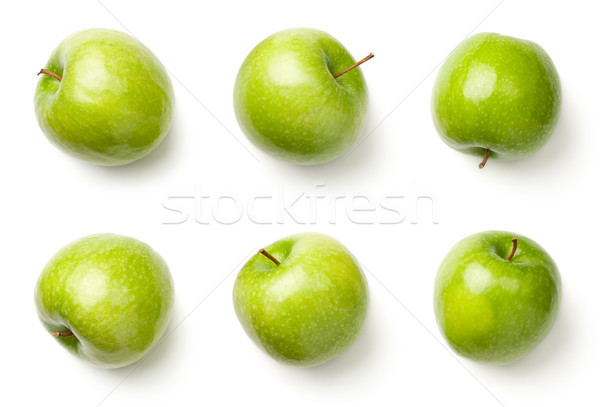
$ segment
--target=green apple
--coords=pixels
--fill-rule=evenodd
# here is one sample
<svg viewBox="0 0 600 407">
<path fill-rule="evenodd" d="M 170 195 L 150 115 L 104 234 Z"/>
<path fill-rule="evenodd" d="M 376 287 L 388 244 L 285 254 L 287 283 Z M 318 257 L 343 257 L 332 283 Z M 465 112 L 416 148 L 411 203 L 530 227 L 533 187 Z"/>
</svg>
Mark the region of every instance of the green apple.
<svg viewBox="0 0 600 407">
<path fill-rule="evenodd" d="M 499 364 L 511 363 L 524 356 L 540 343 L 552 328 L 558 312 L 561 294 L 561 279 L 556 265 L 548 253 L 531 239 L 513 233 L 498 231 L 487 231 L 469 236 L 455 245 L 442 262 L 435 281 L 434 298 L 434 310 L 440 330 L 452 348 L 461 355 L 477 361 Z"/>
<path fill-rule="evenodd" d="M 498 159 L 518 159 L 531 155 L 543 146 L 550 137 L 557 123 L 561 101 L 561 93 L 559 77 L 553 62 L 544 50 L 537 43 L 492 33 L 482 33 L 473 36 L 461 43 L 449 56 L 439 71 L 433 90 L 432 103 L 432 112 L 435 125 L 443 141 L 456 150 L 484 158 L 479 168 L 483 168 L 488 157 Z"/>
<path fill-rule="evenodd" d="M 269 37 L 256 46 L 247 57 L 239 70 L 235 84 L 233 98 L 236 117 L 243 132 L 254 145 L 273 157 L 296 164 L 316 164 L 328 162 L 342 155 L 357 141 L 365 126 L 368 104 L 368 99 L 366 83 L 359 68 L 345 70 L 356 65 L 353 58 L 340 42 L 325 32 L 313 29 L 297 28 L 279 32 Z M 370 58 L 372 54 L 360 62 L 361 63 Z"/>
<path fill-rule="evenodd" d="M 112 166 L 126 164 L 142 158 L 156 148 L 167 134 L 171 123 L 174 99 L 171 82 L 164 68 L 151 51 L 138 41 L 125 33 L 106 29 L 91 29 L 70 35 L 54 50 L 41 74 L 35 93 L 35 110 L 38 122 L 46 137 L 56 146 L 75 157 L 100 165 Z"/>
<path fill-rule="evenodd" d="M 146 354 L 158 341 L 166 329 L 172 309 L 174 295 L 171 275 L 165 262 L 151 247 L 133 238 L 111 234 L 98 234 L 85 237 L 62 248 L 46 265 L 39 278 L 35 291 L 35 303 L 39 317 L 46 330 L 63 346 L 77 356 L 100 367 L 114 368 L 131 364 Z"/>
<path fill-rule="evenodd" d="M 315 366 L 326 362 L 338 356 L 350 347 L 358 337 L 365 321 L 368 302 L 368 291 L 366 279 L 357 261 L 341 243 L 326 235 L 314 233 L 303 233 L 284 238 L 262 249 L 245 264 L 237 276 L 233 291 L 234 309 L 243 328 L 254 342 L 276 360 L 288 364 L 300 366 Z"/>
</svg>

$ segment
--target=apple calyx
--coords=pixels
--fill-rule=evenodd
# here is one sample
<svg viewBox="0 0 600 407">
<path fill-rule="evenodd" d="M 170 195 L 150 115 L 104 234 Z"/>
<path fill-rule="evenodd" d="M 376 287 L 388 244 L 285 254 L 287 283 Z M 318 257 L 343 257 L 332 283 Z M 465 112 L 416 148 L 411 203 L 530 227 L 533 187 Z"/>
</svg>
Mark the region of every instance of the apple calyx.
<svg viewBox="0 0 600 407">
<path fill-rule="evenodd" d="M 371 52 L 368 56 L 357 62 L 351 66 L 335 75 L 334 74 L 334 78 L 337 78 L 342 75 L 355 68 L 374 57 L 374 54 L 372 53 Z"/>
<path fill-rule="evenodd" d="M 483 169 L 487 162 L 489 158 L 490 153 L 490 149 L 488 148 L 487 148 L 483 159 L 481 163 L 479 165 L 479 169 Z"/>
<path fill-rule="evenodd" d="M 281 263 L 274 257 L 264 249 L 260 249 L 258 252 L 258 253 L 263 255 L 272 261 L 277 266 L 279 266 Z"/>
<path fill-rule="evenodd" d="M 59 80 L 60 81 L 62 81 L 62 77 L 51 71 L 45 69 L 41 69 L 38 73 L 37 75 L 44 74 L 51 76 Z"/>
<path fill-rule="evenodd" d="M 507 256 L 507 260 L 509 263 L 512 259 L 516 251 L 517 247 L 517 238 L 513 238 L 512 240 L 513 244 L 512 250 L 511 251 L 508 257 Z"/>
<path fill-rule="evenodd" d="M 63 333 L 59 332 L 52 332 L 51 335 L 55 337 L 69 337 L 74 335 L 73 332 L 67 332 Z"/>
</svg>

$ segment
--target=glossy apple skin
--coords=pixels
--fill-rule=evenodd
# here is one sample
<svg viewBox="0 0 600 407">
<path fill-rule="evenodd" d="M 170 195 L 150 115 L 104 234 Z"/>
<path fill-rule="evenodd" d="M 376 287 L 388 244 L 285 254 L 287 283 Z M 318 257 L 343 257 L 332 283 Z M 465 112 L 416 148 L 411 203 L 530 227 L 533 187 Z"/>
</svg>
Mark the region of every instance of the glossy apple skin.
<svg viewBox="0 0 600 407">
<path fill-rule="evenodd" d="M 557 316 L 561 295 L 561 278 L 556 265 L 548 253 L 531 239 L 513 233 L 498 231 L 488 231 L 472 235 L 462 240 L 453 247 L 441 264 L 435 281 L 434 298 L 434 310 L 440 330 L 452 348 L 461 355 L 476 361 L 497 364 L 507 364 L 522 358 L 541 342 L 551 329 Z M 511 261 L 506 261 L 513 247 L 512 240 L 518 238 L 517 250 Z"/>
<path fill-rule="evenodd" d="M 53 52 L 44 68 L 62 77 L 60 81 L 48 75 L 40 75 L 35 94 L 35 110 L 38 122 L 44 134 L 56 146 L 73 156 L 96 164 L 110 166 L 126 164 L 144 157 L 157 147 L 167 134 L 171 123 L 174 99 L 172 84 L 164 68 L 152 52 L 137 40 L 122 32 L 104 29 L 92 29 L 76 33 L 64 39 Z"/>
<path fill-rule="evenodd" d="M 558 119 L 561 102 L 561 89 L 558 73 L 548 54 L 537 43 L 492 33 L 481 33 L 468 38 L 452 52 L 441 68 L 435 83 L 432 98 L 432 110 L 434 122 L 440 137 L 451 147 L 462 152 L 483 157 L 486 149 L 491 149 L 490 157 L 498 159 L 518 159 L 531 155 L 543 146 L 551 136 Z"/>
<path fill-rule="evenodd" d="M 278 266 L 263 255 L 257 253 L 247 262 L 238 275 L 233 290 L 233 301 L 236 314 L 245 331 L 255 343 L 276 360 L 288 364 L 307 367 L 322 364 L 338 356 L 350 347 L 358 337 L 366 319 L 368 302 L 368 291 L 367 282 L 358 263 L 349 251 L 336 240 L 325 235 L 313 233 L 291 235 L 264 248 L 282 263 Z"/>
<path fill-rule="evenodd" d="M 130 364 L 139 359 L 155 345 L 164 333 L 171 314 L 174 298 L 172 278 L 166 263 L 151 247 L 133 238 L 111 234 L 99 234 L 85 237 L 62 248 L 46 265 L 39 278 L 35 291 L 35 303 L 39 318 L 48 332 L 72 332 L 74 336 L 54 338 L 76 356 L 104 368 L 115 368 Z"/>
<path fill-rule="evenodd" d="M 308 165 L 328 162 L 342 155 L 357 141 L 365 126 L 368 104 L 367 87 L 360 68 L 356 68 L 334 79 L 334 75 L 353 65 L 356 61 L 337 39 L 322 31 L 304 28 L 297 28 L 279 32 L 269 37 L 256 46 L 247 57 L 239 70 L 234 89 L 234 107 L 236 116 L 241 129 L 252 143 L 271 156 L 291 163 Z"/>
</svg>

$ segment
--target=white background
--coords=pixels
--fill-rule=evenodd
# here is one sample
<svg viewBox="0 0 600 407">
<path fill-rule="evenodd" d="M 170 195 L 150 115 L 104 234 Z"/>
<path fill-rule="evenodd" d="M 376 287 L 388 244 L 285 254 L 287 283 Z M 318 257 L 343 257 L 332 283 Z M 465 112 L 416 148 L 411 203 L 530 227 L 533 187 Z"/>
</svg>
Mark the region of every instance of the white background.
<svg viewBox="0 0 600 407">
<path fill-rule="evenodd" d="M 3 5 L 0 21 L 3 60 L 1 202 L 0 306 L 4 331 L 1 335 L 2 404 L 63 406 L 190 405 L 433 405 L 506 406 L 598 404 L 599 324 L 597 213 L 598 197 L 598 42 L 600 31 L 592 1 L 549 2 L 505 0 L 441 1 L 302 1 L 203 2 L 102 0 L 98 1 L 9 2 Z M 146 159 L 122 168 L 99 168 L 71 158 L 51 146 L 37 126 L 32 103 L 37 72 L 64 36 L 92 26 L 128 30 L 154 51 L 172 74 L 177 101 L 172 131 L 162 145 Z M 297 26 L 320 28 L 337 37 L 358 60 L 372 51 L 377 56 L 362 67 L 371 92 L 369 117 L 362 144 L 343 160 L 316 167 L 296 167 L 272 160 L 250 145 L 237 126 L 232 107 L 232 88 L 238 67 L 254 45 L 277 30 Z M 111 371 L 100 370 L 73 357 L 55 343 L 38 322 L 33 302 L 34 284 L 45 263 L 62 246 L 79 237 L 100 231 L 132 235 L 150 244 L 168 261 L 176 284 L 176 304 L 168 338 L 142 364 Z M 338 359 L 317 368 L 301 369 L 278 364 L 263 353 L 245 336 L 232 310 L 231 291 L 237 271 L 251 252 L 288 234 L 309 230 L 325 232 L 341 240 L 364 265 L 370 286 L 371 305 L 364 333 L 352 348 Z M 563 301 L 555 328 L 538 348 L 518 363 L 503 367 L 480 365 L 452 355 L 439 334 L 432 311 L 433 280 L 439 264 L 449 248 L 466 235 L 488 229 L 504 229 L 529 236 L 545 247 L 559 265 L 563 280 Z M 490 161 L 484 170 L 477 170 L 478 159 L 452 151 L 436 135 L 430 115 L 430 93 L 438 64 L 466 35 L 485 30 L 537 41 L 552 56 L 562 80 L 563 106 L 556 133 L 535 156 L 516 162 Z M 288 201 L 313 195 L 317 184 L 322 195 L 311 223 L 307 207 L 295 207 L 296 222 L 281 211 L 277 195 Z M 390 196 L 404 196 L 400 223 L 386 224 L 379 202 Z M 252 221 L 247 209 L 253 196 L 272 196 L 258 211 L 262 225 Z M 194 199 L 176 197 L 209 194 L 207 214 L 194 214 Z M 329 206 L 335 196 L 343 196 L 333 218 Z M 372 212 L 346 212 L 362 206 L 377 208 Z M 240 220 L 230 225 L 219 223 L 236 217 L 241 210 Z M 178 207 L 184 215 L 163 208 Z"/>
</svg>

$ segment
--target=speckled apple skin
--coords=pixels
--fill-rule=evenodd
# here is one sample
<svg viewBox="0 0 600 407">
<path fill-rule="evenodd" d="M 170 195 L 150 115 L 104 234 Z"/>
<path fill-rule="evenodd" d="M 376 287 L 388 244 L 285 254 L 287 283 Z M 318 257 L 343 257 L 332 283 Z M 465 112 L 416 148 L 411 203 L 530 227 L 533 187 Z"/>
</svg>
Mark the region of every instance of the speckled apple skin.
<svg viewBox="0 0 600 407">
<path fill-rule="evenodd" d="M 40 320 L 48 332 L 73 332 L 73 336 L 55 338 L 58 342 L 79 357 L 103 368 L 115 368 L 130 364 L 139 359 L 153 347 L 164 333 L 171 314 L 174 296 L 172 278 L 165 261 L 149 246 L 133 238 L 111 234 L 99 234 L 82 238 L 62 248 L 46 265 L 39 278 L 35 291 L 35 303 Z"/>
<path fill-rule="evenodd" d="M 434 122 L 441 139 L 451 147 L 462 152 L 483 157 L 486 149 L 491 149 L 490 157 L 500 159 L 518 159 L 531 155 L 543 146 L 551 136 L 558 119 L 561 102 L 561 91 L 558 73 L 548 54 L 537 43 L 492 33 L 482 33 L 473 36 L 461 43 L 449 56 L 441 68 L 433 88 L 432 109 Z"/>
<path fill-rule="evenodd" d="M 95 164 L 110 166 L 126 164 L 144 157 L 157 147 L 167 134 L 171 124 L 174 96 L 171 82 L 163 66 L 148 48 L 132 37 L 119 31 L 104 29 L 91 29 L 76 33 L 64 39 L 53 52 L 44 68 L 62 76 L 62 82 L 45 74 L 40 75 L 36 90 L 34 103 L 37 120 L 44 134 L 53 144 L 69 154 Z"/>
<path fill-rule="evenodd" d="M 335 79 L 334 75 L 353 65 L 356 61 L 337 40 L 325 32 L 313 29 L 297 28 L 279 32 L 264 40 L 251 51 L 239 69 L 234 88 L 234 109 L 241 129 L 252 143 L 271 156 L 291 163 L 308 165 L 328 162 L 342 155 L 356 142 L 365 127 L 368 104 L 367 87 L 360 68 L 356 68 Z"/>
<path fill-rule="evenodd" d="M 276 360 L 288 364 L 307 367 L 322 364 L 336 357 L 348 349 L 357 340 L 366 319 L 368 302 L 368 292 L 367 281 L 357 262 L 350 252 L 336 240 L 325 235 L 313 233 L 291 235 L 264 248 L 282 263 L 278 266 L 261 254 L 256 254 L 247 262 L 238 275 L 233 290 L 233 300 L 235 311 L 242 326 L 251 339 Z"/>
<path fill-rule="evenodd" d="M 434 296 L 434 310 L 440 330 L 452 348 L 461 355 L 476 361 L 498 364 L 511 363 L 523 357 L 539 344 L 552 328 L 558 312 L 561 295 L 561 278 L 556 265 L 548 253 L 531 239 L 512 233 L 500 231 L 487 231 L 472 235 L 462 240 L 453 247 L 441 264 L 435 281 Z M 518 240 L 517 250 L 511 261 L 506 261 L 513 247 L 512 240 L 515 236 Z"/>
</svg>

